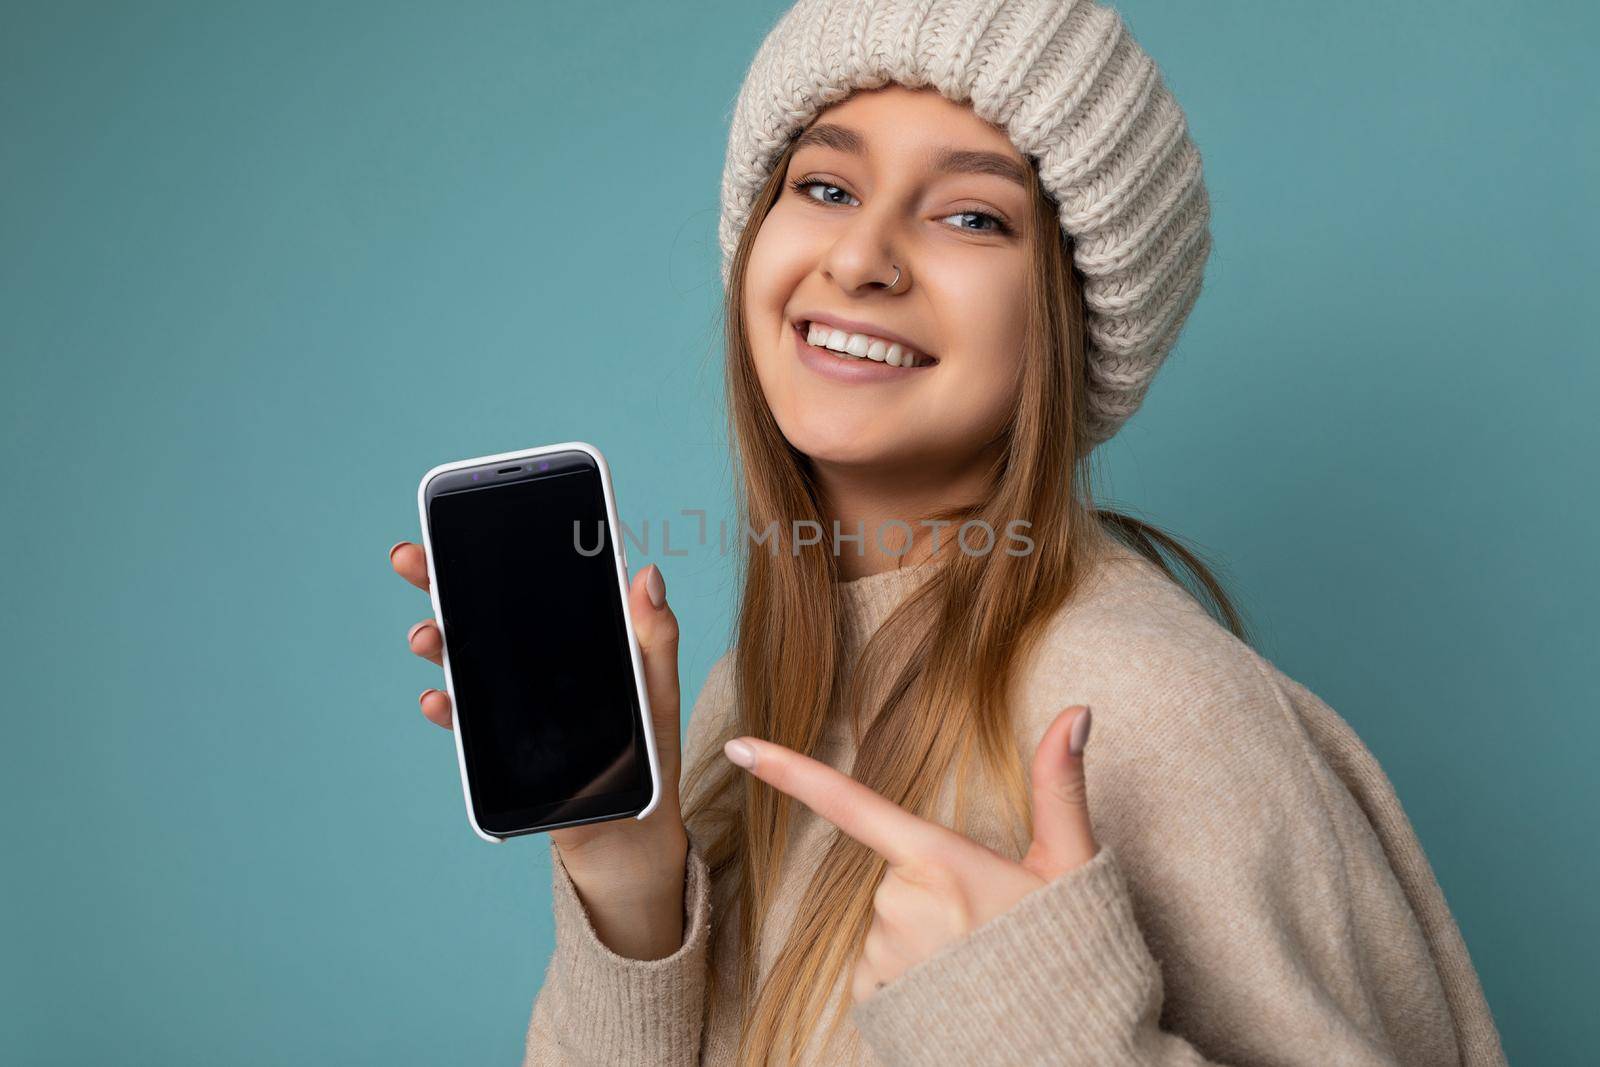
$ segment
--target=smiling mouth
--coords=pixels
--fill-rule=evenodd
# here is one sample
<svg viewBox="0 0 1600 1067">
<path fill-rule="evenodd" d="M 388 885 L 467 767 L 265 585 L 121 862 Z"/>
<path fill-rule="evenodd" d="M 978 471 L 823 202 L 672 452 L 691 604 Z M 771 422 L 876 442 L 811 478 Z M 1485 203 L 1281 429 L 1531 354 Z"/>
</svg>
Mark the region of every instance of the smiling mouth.
<svg viewBox="0 0 1600 1067">
<path fill-rule="evenodd" d="M 851 334 L 841 330 L 833 330 L 834 334 L 845 334 L 845 343 L 857 351 L 843 351 L 826 343 L 813 344 L 809 338 L 811 324 L 809 320 L 796 320 L 791 324 L 800 342 L 846 361 L 871 362 L 908 369 L 923 369 L 938 364 L 938 358 L 896 343 L 864 333 Z M 897 362 L 908 358 L 914 362 Z"/>
</svg>

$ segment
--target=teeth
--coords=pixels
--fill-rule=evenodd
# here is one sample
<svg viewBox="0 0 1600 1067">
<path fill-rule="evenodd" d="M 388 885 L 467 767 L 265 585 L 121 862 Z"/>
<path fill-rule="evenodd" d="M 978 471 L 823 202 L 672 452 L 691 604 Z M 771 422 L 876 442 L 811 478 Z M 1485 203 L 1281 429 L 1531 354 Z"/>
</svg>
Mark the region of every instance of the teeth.
<svg viewBox="0 0 1600 1067">
<path fill-rule="evenodd" d="M 898 367 L 902 366 L 909 367 L 928 362 L 914 351 L 902 345 L 859 333 L 852 334 L 810 322 L 807 329 L 807 343 L 828 349 L 843 356 L 868 359 Z"/>
</svg>

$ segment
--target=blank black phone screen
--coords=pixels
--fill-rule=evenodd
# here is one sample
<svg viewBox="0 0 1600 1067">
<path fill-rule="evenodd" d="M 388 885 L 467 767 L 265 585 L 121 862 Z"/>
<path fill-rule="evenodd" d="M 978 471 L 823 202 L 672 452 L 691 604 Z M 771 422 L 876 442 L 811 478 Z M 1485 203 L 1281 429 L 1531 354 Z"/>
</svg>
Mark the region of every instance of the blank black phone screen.
<svg viewBox="0 0 1600 1067">
<path fill-rule="evenodd" d="M 453 472 L 430 481 L 427 512 L 456 716 L 474 814 L 482 830 L 502 836 L 637 814 L 651 797 L 650 771 L 600 471 L 587 454 L 565 452 L 493 467 Z"/>
</svg>

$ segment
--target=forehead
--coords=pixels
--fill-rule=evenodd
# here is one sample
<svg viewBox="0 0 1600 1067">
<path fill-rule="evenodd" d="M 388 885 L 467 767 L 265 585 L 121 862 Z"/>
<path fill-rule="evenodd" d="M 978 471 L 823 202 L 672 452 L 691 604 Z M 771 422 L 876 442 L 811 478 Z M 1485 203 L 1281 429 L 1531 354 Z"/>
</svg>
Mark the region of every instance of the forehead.
<svg viewBox="0 0 1600 1067">
<path fill-rule="evenodd" d="M 799 136 L 801 143 L 849 150 L 852 139 L 866 155 L 926 156 L 930 149 L 949 147 L 994 153 L 1020 164 L 1027 162 L 1003 130 L 979 117 L 968 103 L 951 100 L 931 88 L 912 89 L 894 83 L 878 89 L 862 90 L 822 110 Z M 806 135 L 821 126 L 844 126 L 856 137 L 812 137 Z"/>
</svg>

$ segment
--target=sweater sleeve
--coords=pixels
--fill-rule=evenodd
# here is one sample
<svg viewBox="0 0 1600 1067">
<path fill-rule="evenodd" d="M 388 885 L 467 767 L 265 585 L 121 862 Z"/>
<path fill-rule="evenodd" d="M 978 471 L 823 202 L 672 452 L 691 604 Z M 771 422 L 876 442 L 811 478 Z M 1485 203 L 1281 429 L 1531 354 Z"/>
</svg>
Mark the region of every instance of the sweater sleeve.
<svg viewBox="0 0 1600 1067">
<path fill-rule="evenodd" d="M 551 845 L 552 897 L 556 944 L 526 1030 L 524 1067 L 611 1067 L 618 1064 L 648 1063 L 671 1067 L 692 1067 L 700 1062 L 707 964 L 711 934 L 711 882 L 703 853 L 691 834 L 686 855 L 684 941 L 676 952 L 659 960 L 636 960 L 617 955 L 599 939 L 558 851 Z M 731 655 L 725 654 L 711 669 L 697 699 L 683 741 L 683 768 L 690 768 L 714 741 L 731 704 Z"/>
<path fill-rule="evenodd" d="M 684 943 L 672 955 L 656 960 L 634 960 L 614 953 L 598 938 L 557 849 L 552 846 L 552 891 L 557 943 L 526 1034 L 524 1067 L 609 1067 L 616 1064 L 646 1062 L 685 1067 L 699 1063 L 710 911 L 708 870 L 698 846 L 691 840 L 686 860 Z"/>
<path fill-rule="evenodd" d="M 978 1067 L 1026 1064 L 1135 1064 L 1190 1065 L 1211 1063 L 1185 1041 L 1160 1029 L 1161 975 L 1137 925 L 1114 849 L 1104 845 L 1090 862 L 1026 896 L 1013 907 L 910 970 L 853 1009 L 852 1019 L 884 1067 L 961 1063 Z"/>
<path fill-rule="evenodd" d="M 1449 1008 L 1424 931 L 1368 821 L 1324 763 L 1291 709 L 1242 645 L 1175 652 L 1171 641 L 1115 645 L 1115 669 L 1070 660 L 1053 665 L 1026 712 L 1033 745 L 1061 706 L 1086 702 L 1095 708 L 1095 728 L 1084 757 L 1088 802 L 1100 850 L 1089 862 L 1029 894 L 1003 913 L 916 965 L 852 1008 L 851 1018 L 883 1067 L 1042 1065 L 1346 1064 L 1367 1067 L 1505 1062 L 1456 1045 Z"/>
</svg>

